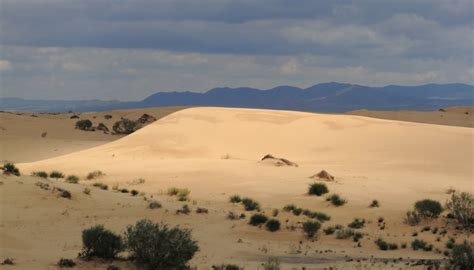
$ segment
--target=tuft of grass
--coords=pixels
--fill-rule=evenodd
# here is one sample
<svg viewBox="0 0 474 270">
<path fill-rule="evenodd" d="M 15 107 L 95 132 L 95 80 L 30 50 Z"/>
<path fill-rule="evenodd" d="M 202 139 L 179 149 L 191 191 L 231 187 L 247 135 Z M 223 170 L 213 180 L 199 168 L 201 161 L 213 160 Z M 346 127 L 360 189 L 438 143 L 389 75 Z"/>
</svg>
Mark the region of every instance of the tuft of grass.
<svg viewBox="0 0 474 270">
<path fill-rule="evenodd" d="M 389 250 L 394 250 L 398 249 L 398 245 L 394 243 L 389 243 L 380 238 L 376 240 L 375 243 L 379 248 L 379 249 L 384 251 Z"/>
<path fill-rule="evenodd" d="M 52 171 L 49 176 L 50 178 L 54 178 L 58 179 L 60 178 L 64 178 L 65 176 L 62 172 L 56 171 Z"/>
<path fill-rule="evenodd" d="M 308 193 L 309 195 L 313 195 L 320 196 L 329 192 L 329 190 L 325 184 L 323 183 L 313 183 L 309 185 Z"/>
<path fill-rule="evenodd" d="M 337 230 L 333 227 L 331 226 L 329 227 L 327 227 L 323 229 L 323 231 L 325 234 L 326 235 L 330 235 L 335 234 L 333 233 Z"/>
<path fill-rule="evenodd" d="M 35 177 L 37 177 L 44 178 L 44 179 L 48 178 L 48 173 L 44 171 L 38 171 L 36 172 L 32 172 L 32 174 L 31 175 Z"/>
<path fill-rule="evenodd" d="M 295 209 L 298 208 L 293 204 L 289 204 L 285 206 L 284 205 L 283 210 L 286 212 L 291 212 Z"/>
<path fill-rule="evenodd" d="M 90 195 L 91 191 L 90 189 L 86 187 L 85 189 L 84 187 L 83 193 L 87 195 Z"/>
<path fill-rule="evenodd" d="M 242 201 L 240 196 L 238 195 L 232 195 L 229 200 L 231 203 L 240 203 Z"/>
<path fill-rule="evenodd" d="M 75 175 L 69 175 L 67 176 L 65 181 L 68 183 L 77 184 L 79 181 L 79 177 Z"/>
<path fill-rule="evenodd" d="M 376 208 L 380 207 L 379 201 L 377 200 L 373 200 L 369 206 L 369 207 L 373 208 L 378 207 Z"/>
<path fill-rule="evenodd" d="M 162 204 L 159 202 L 155 200 L 152 201 L 151 200 L 148 206 L 149 209 L 157 209 L 162 207 Z"/>
<path fill-rule="evenodd" d="M 103 183 L 97 182 L 92 185 L 95 187 L 97 187 L 103 190 L 108 190 L 108 185 L 107 185 Z"/>
<path fill-rule="evenodd" d="M 131 192 L 130 192 L 132 196 L 137 196 L 139 193 L 139 191 L 135 190 L 131 190 Z"/>
<path fill-rule="evenodd" d="M 357 229 L 363 228 L 365 225 L 365 219 L 355 218 L 352 222 L 348 224 L 349 229 L 350 228 Z"/>
<path fill-rule="evenodd" d="M 413 250 L 418 250 L 420 249 L 426 251 L 431 251 L 433 249 L 433 245 L 429 244 L 423 240 L 416 239 L 412 241 L 411 245 Z"/>
<path fill-rule="evenodd" d="M 72 196 L 70 192 L 66 190 L 62 190 L 60 196 L 64 198 L 71 199 Z"/>
<path fill-rule="evenodd" d="M 11 175 L 20 176 L 20 170 L 12 163 L 8 162 L 3 165 L 3 173 L 6 175 Z"/>
<path fill-rule="evenodd" d="M 105 176 L 105 175 L 102 171 L 98 170 L 94 170 L 96 171 L 89 172 L 86 177 L 87 180 L 91 180 Z"/>
<path fill-rule="evenodd" d="M 279 212 L 279 210 L 277 209 L 273 209 L 272 212 L 272 216 L 274 217 L 278 216 Z"/>
<path fill-rule="evenodd" d="M 58 261 L 58 264 L 57 262 L 58 267 L 63 268 L 71 268 L 75 266 L 76 264 L 72 259 L 62 258 Z"/>
</svg>

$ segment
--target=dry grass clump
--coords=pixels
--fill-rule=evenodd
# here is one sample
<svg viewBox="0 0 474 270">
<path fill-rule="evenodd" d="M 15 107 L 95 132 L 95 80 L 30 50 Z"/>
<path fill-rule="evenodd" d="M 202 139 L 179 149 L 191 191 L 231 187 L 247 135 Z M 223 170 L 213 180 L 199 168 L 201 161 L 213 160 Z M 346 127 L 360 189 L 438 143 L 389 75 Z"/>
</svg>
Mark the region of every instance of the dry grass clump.
<svg viewBox="0 0 474 270">
<path fill-rule="evenodd" d="M 48 178 L 48 173 L 44 171 L 35 171 L 37 172 L 33 172 L 32 171 L 31 176 L 43 178 L 45 179 Z"/>
<path fill-rule="evenodd" d="M 62 172 L 56 171 L 52 171 L 49 176 L 50 178 L 54 178 L 58 179 L 60 178 L 64 178 L 65 176 Z"/>
<path fill-rule="evenodd" d="M 131 181 L 126 182 L 130 185 L 138 185 L 143 184 L 145 183 L 145 179 L 141 178 L 137 179 L 135 179 Z"/>
<path fill-rule="evenodd" d="M 105 176 L 105 172 L 104 174 L 103 172 L 99 170 L 94 170 L 96 171 L 89 172 L 86 177 L 87 180 L 90 180 Z"/>
<path fill-rule="evenodd" d="M 378 247 L 379 249 L 384 251 L 389 250 L 394 250 L 398 249 L 398 245 L 394 243 L 389 243 L 380 238 L 376 240 L 375 243 Z"/>
<path fill-rule="evenodd" d="M 159 202 L 155 200 L 152 201 L 151 200 L 148 206 L 149 209 L 157 209 L 162 207 L 162 204 Z"/>
<path fill-rule="evenodd" d="M 466 192 L 456 193 L 458 192 L 453 192 L 450 199 L 446 202 L 446 208 L 450 211 L 449 216 L 450 216 L 457 220 L 458 223 L 462 224 L 466 228 L 470 227 L 471 229 L 474 228 L 474 196 L 470 193 Z"/>
<path fill-rule="evenodd" d="M 262 214 L 257 213 L 257 214 L 252 215 L 250 218 L 249 224 L 255 226 L 257 226 L 266 223 L 268 221 L 268 217 Z"/>
<path fill-rule="evenodd" d="M 90 195 L 91 191 L 90 189 L 86 187 L 85 189 L 84 187 L 83 193 L 87 195 Z"/>
<path fill-rule="evenodd" d="M 178 197 L 178 201 L 186 201 L 189 199 L 188 197 L 190 193 L 190 190 L 186 188 L 180 188 L 172 187 L 168 189 L 167 194 L 170 196 L 176 196 Z"/>
<path fill-rule="evenodd" d="M 68 183 L 77 184 L 79 181 L 79 177 L 74 175 L 69 175 L 67 176 L 65 181 Z"/>
<path fill-rule="evenodd" d="M 103 190 L 108 190 L 108 185 L 107 185 L 103 183 L 97 182 L 93 184 L 93 186 L 99 188 Z"/>
<path fill-rule="evenodd" d="M 76 264 L 72 259 L 62 258 L 58 261 L 58 264 L 57 262 L 58 267 L 63 268 L 71 268 L 75 266 Z"/>
</svg>

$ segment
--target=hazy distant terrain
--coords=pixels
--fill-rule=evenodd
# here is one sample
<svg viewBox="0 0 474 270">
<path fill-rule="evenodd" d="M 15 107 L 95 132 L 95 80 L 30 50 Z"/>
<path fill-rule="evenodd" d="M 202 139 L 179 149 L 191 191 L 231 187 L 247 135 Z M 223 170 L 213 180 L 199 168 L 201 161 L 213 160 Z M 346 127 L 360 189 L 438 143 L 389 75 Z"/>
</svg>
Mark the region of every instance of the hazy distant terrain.
<svg viewBox="0 0 474 270">
<path fill-rule="evenodd" d="M 376 110 L 435 110 L 445 107 L 459 105 L 474 105 L 474 86 L 463 84 L 429 84 L 417 86 L 402 86 L 392 85 L 381 87 L 373 87 L 351 84 L 337 83 L 320 83 L 305 89 L 289 86 L 280 86 L 266 90 L 245 87 L 233 88 L 215 88 L 203 93 L 187 91 L 183 92 L 159 92 L 148 97 L 141 101 L 133 102 L 107 101 L 94 100 L 82 101 L 65 101 L 27 100 L 15 98 L 0 98 L 0 110 L 15 111 L 52 111 L 57 112 L 70 111 L 102 111 L 114 109 L 142 108 L 168 106 L 208 106 L 254 108 L 325 112 L 344 112 L 361 109 Z"/>
</svg>

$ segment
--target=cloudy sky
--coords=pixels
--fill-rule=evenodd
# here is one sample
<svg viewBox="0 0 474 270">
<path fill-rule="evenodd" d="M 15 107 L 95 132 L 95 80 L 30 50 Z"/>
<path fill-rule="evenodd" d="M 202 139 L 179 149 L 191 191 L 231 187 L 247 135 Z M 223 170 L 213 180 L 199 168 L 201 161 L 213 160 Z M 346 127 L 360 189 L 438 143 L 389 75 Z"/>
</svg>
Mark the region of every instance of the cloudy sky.
<svg viewBox="0 0 474 270">
<path fill-rule="evenodd" d="M 138 100 L 158 91 L 201 91 L 220 86 L 245 86 L 269 88 L 279 85 L 307 87 L 320 82 L 336 81 L 369 85 L 441 83 L 452 82 L 474 83 L 474 0 L 359 0 L 355 1 L 329 0 L 325 1 L 289 0 L 155 0 L 0 0 L 0 94 L 4 97 L 17 97 L 41 99 L 101 99 Z"/>
</svg>

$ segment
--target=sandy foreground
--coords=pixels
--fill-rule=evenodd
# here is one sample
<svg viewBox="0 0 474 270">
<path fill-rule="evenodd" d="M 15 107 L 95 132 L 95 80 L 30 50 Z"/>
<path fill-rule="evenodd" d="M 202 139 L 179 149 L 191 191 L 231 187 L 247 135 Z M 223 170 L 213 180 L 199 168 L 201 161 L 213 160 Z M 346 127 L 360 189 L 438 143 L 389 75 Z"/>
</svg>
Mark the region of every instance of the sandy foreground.
<svg viewBox="0 0 474 270">
<path fill-rule="evenodd" d="M 43 181 L 71 191 L 73 197 L 70 201 L 35 186 L 38 178 L 27 176 L 1 178 L 0 258 L 13 257 L 18 265 L 4 269 L 55 269 L 54 265 L 60 257 L 74 258 L 81 249 L 81 230 L 96 224 L 102 224 L 119 233 L 129 225 L 144 217 L 192 229 L 201 249 L 190 265 L 207 270 L 212 264 L 235 263 L 253 270 L 269 257 L 278 257 L 285 268 L 323 269 L 332 266 L 338 269 L 404 269 L 411 259 L 443 259 L 443 255 L 436 252 L 413 251 L 409 244 L 415 238 L 426 240 L 442 252 L 449 237 L 473 239 L 471 235 L 463 235 L 442 219 L 426 222 L 414 227 L 403 224 L 404 215 L 418 199 L 431 198 L 443 202 L 450 196 L 445 193 L 450 187 L 460 191 L 473 191 L 473 162 L 474 140 L 472 128 L 393 121 L 349 115 L 316 114 L 299 112 L 224 108 L 188 108 L 168 114 L 156 122 L 128 136 L 122 138 L 97 132 L 67 131 L 77 137 L 68 140 L 78 144 L 76 149 L 67 147 L 68 141 L 53 141 L 64 149 L 48 153 L 42 149 L 52 149 L 41 140 L 54 140 L 53 134 L 43 138 L 39 135 L 47 124 L 36 125 L 39 118 L 23 115 L 29 125 L 12 125 L 2 118 L 1 126 L 25 134 L 34 129 L 24 143 L 2 134 L 2 159 L 24 162 L 17 164 L 24 176 L 39 170 L 57 170 L 82 177 L 79 184 L 68 184 L 59 179 Z M 346 225 L 356 217 L 364 218 L 369 222 L 361 231 L 367 234 L 361 241 L 361 248 L 350 239 L 342 240 L 320 233 L 317 240 L 307 240 L 298 226 L 306 217 L 284 213 L 280 208 L 290 203 L 315 211 L 327 213 L 332 218 L 322 226 L 339 224 Z M 246 224 L 252 212 L 246 212 L 247 220 L 231 221 L 226 218 L 228 212 L 243 213 L 242 206 L 228 203 L 229 196 L 234 194 L 250 197 L 260 202 L 265 213 L 270 216 L 273 209 L 280 209 L 279 219 L 283 225 L 282 231 L 273 233 Z M 324 197 L 306 196 L 308 185 L 315 180 L 308 178 L 324 169 L 336 177 L 336 181 L 327 183 L 330 193 L 339 193 L 349 203 L 340 207 L 329 206 Z M 83 194 L 81 190 L 97 181 L 143 192 L 164 204 L 162 209 L 149 210 L 143 197 L 92 188 L 91 195 Z M 185 203 L 164 194 L 170 186 L 191 189 L 189 205 L 194 211 L 197 207 L 209 208 L 209 214 L 176 215 L 175 211 Z M 379 251 L 373 241 L 379 237 L 398 244 L 408 243 L 408 248 L 394 251 Z M 294 161 L 299 167 L 279 166 L 259 160 L 268 153 Z M 81 262 L 78 269 L 105 269 L 110 262 Z M 448 229 L 446 237 L 420 230 L 425 225 Z M 85 175 L 92 170 L 102 170 L 107 175 L 98 180 L 84 180 Z M 386 228 L 382 231 L 377 225 L 378 217 L 385 217 Z M 378 208 L 367 207 L 374 198 L 382 205 Z M 131 265 L 121 262 L 122 269 L 134 269 Z M 144 178 L 144 183 L 136 185 L 133 180 Z M 401 260 L 384 264 L 387 258 Z M 76 119 L 64 119 L 72 126 Z M 21 151 L 28 146 L 35 151 Z M 414 231 L 420 232 L 417 237 L 411 236 Z"/>
</svg>

